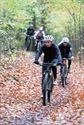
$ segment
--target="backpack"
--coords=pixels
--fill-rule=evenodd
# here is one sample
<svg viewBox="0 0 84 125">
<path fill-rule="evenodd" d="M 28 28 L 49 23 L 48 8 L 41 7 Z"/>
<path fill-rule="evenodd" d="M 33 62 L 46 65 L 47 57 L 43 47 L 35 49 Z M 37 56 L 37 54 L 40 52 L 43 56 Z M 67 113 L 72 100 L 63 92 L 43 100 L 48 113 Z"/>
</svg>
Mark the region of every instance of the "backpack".
<svg viewBox="0 0 84 125">
<path fill-rule="evenodd" d="M 43 37 L 43 33 L 41 32 L 39 32 L 36 37 L 38 39 L 42 39 Z"/>
</svg>

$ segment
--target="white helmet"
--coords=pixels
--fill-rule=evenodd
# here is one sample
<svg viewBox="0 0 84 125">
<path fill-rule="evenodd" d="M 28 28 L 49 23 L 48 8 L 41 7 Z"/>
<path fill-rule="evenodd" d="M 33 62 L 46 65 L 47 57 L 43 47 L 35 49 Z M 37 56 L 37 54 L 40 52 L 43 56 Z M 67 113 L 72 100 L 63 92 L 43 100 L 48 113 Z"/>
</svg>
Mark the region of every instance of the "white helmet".
<svg viewBox="0 0 84 125">
<path fill-rule="evenodd" d="M 30 27 L 33 27 L 33 24 L 30 24 Z"/>
<path fill-rule="evenodd" d="M 55 38 L 51 35 L 48 35 L 44 37 L 44 42 L 49 41 L 53 41 L 54 39 Z"/>
<path fill-rule="evenodd" d="M 62 40 L 62 42 L 64 42 L 69 43 L 69 39 L 66 37 L 65 36 Z"/>
<path fill-rule="evenodd" d="M 40 26 L 39 31 L 43 31 L 43 27 L 41 27 Z"/>
</svg>

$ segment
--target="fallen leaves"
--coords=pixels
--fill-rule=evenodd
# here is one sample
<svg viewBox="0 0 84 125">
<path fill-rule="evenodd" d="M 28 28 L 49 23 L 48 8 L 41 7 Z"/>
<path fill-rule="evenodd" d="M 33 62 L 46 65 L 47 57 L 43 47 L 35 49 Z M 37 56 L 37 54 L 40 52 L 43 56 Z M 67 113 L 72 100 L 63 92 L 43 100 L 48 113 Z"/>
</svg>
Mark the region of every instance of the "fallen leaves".
<svg viewBox="0 0 84 125">
<path fill-rule="evenodd" d="M 20 53 L 14 61 L 5 63 L 5 65 L 0 65 L 0 114 L 1 114 L 0 119 L 0 124 L 3 125 L 24 125 L 30 125 L 34 124 L 37 125 L 64 125 L 62 124 L 70 125 L 74 124 L 75 125 L 83 125 L 84 123 L 84 96 L 84 71 L 82 67 L 81 69 L 77 63 L 73 63 L 71 68 L 71 72 L 68 76 L 68 80 L 69 84 L 64 88 L 59 84 L 59 79 L 58 80 L 58 85 L 54 86 L 51 102 L 47 106 L 43 106 L 42 104 L 41 93 L 41 67 L 36 65 L 33 63 L 34 59 L 34 54 L 30 53 L 22 52 L 24 53 Z M 58 73 L 58 78 L 59 78 L 59 74 Z"/>
</svg>

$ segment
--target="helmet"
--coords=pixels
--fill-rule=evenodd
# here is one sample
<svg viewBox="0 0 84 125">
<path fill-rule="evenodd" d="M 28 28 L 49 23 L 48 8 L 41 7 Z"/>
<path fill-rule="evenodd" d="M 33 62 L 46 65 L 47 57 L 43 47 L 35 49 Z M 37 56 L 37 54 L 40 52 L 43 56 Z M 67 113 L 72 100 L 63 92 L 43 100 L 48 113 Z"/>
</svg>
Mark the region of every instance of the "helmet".
<svg viewBox="0 0 84 125">
<path fill-rule="evenodd" d="M 43 27 L 41 27 L 40 26 L 39 31 L 43 31 Z"/>
<path fill-rule="evenodd" d="M 30 27 L 33 27 L 33 24 L 30 24 Z"/>
<path fill-rule="evenodd" d="M 44 37 L 44 42 L 49 41 L 53 41 L 54 39 L 55 38 L 51 35 L 48 35 Z"/>
<path fill-rule="evenodd" d="M 62 40 L 62 42 L 64 42 L 69 43 L 69 39 L 66 37 L 65 36 Z"/>
</svg>

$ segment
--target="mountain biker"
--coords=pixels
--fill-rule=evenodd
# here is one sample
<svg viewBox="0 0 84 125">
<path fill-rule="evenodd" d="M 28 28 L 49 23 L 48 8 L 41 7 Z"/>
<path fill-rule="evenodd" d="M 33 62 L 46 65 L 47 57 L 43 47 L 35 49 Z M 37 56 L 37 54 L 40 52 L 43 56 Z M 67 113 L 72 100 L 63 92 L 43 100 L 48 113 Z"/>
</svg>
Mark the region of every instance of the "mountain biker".
<svg viewBox="0 0 84 125">
<path fill-rule="evenodd" d="M 25 41 L 25 46 L 28 48 L 26 49 L 30 48 L 26 46 L 29 46 L 27 45 L 28 43 L 28 39 L 32 37 L 34 35 L 35 31 L 33 24 L 30 24 L 28 28 L 27 28 Z M 30 43 L 29 42 L 29 44 L 30 44 Z"/>
<path fill-rule="evenodd" d="M 40 27 L 38 31 L 37 31 L 34 36 L 35 42 L 35 46 L 37 50 L 38 43 L 41 42 L 42 45 L 43 41 L 43 40 L 45 36 L 44 28 L 42 27 Z"/>
<path fill-rule="evenodd" d="M 58 47 L 53 43 L 54 39 L 52 35 L 48 35 L 44 37 L 44 43 L 41 47 L 39 51 L 36 55 L 34 63 L 38 64 L 39 63 L 38 60 L 42 53 L 44 53 L 44 58 L 43 62 L 45 63 L 49 62 L 47 63 L 57 63 L 55 64 L 61 63 L 61 55 Z M 56 84 L 57 73 L 57 69 L 56 66 L 52 66 L 52 68 L 54 79 L 54 84 Z M 42 72 L 43 73 L 46 69 L 46 67 L 43 67 Z"/>
<path fill-rule="evenodd" d="M 61 53 L 62 58 L 67 58 L 68 62 L 68 71 L 69 73 L 71 64 L 72 54 L 72 48 L 68 38 L 66 37 L 64 37 L 60 43 L 58 45 L 59 48 Z"/>
</svg>

